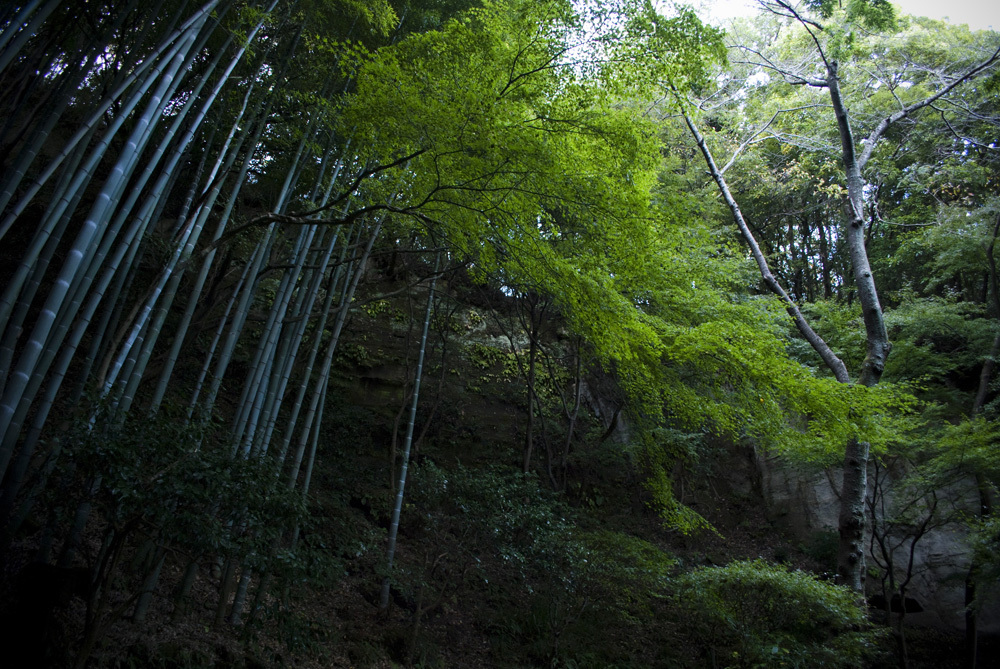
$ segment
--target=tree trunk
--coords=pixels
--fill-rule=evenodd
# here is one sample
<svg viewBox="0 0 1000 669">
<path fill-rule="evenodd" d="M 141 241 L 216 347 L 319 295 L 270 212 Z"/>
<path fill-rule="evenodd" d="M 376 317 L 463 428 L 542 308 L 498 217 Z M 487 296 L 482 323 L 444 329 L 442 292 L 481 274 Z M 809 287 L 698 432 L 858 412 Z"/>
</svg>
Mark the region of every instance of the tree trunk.
<svg viewBox="0 0 1000 669">
<path fill-rule="evenodd" d="M 867 468 L 869 449 L 869 444 L 852 438 L 845 450 L 843 479 L 838 520 L 840 539 L 838 549 L 838 583 L 845 585 L 858 592 L 862 592 L 864 587 L 865 552 L 864 541 L 865 522 L 864 513 L 864 506 L 867 487 Z"/>
<path fill-rule="evenodd" d="M 865 385 L 875 385 L 881 377 L 889 347 L 887 334 L 864 244 L 863 184 L 846 113 L 837 89 L 834 66 L 830 79 L 831 93 L 842 137 L 845 170 L 847 171 L 852 214 L 847 233 L 859 294 L 862 301 L 868 342 L 868 351 L 859 382 Z M 838 574 L 840 580 L 858 592 L 864 591 L 864 546 L 866 473 L 869 445 L 856 437 L 845 446 L 844 477 L 839 518 L 840 543 L 838 551 Z M 685 113 L 685 120 L 704 157 L 712 175 L 757 263 L 765 283 L 769 289 L 781 298 L 799 330 L 840 382 L 849 383 L 850 379 L 845 365 L 826 343 L 808 324 L 797 306 L 773 276 L 766 261 L 705 141 L 689 115 Z"/>
<path fill-rule="evenodd" d="M 965 583 L 965 622 L 966 661 L 968 669 L 975 669 L 978 661 L 978 623 L 977 598 L 979 565 L 973 553 Z M 972 417 L 978 416 L 984 406 L 997 357 L 1000 353 L 1000 332 L 995 337 L 989 354 L 983 362 L 978 386 L 971 413 Z M 1000 320 L 1000 281 L 994 257 L 995 244 L 1000 230 L 1000 214 L 998 214 L 986 253 L 988 268 L 989 285 L 995 317 Z M 993 505 L 993 489 L 983 476 L 977 474 L 976 479 L 980 504 L 979 515 L 981 519 L 991 516 Z"/>
<path fill-rule="evenodd" d="M 390 526 L 387 553 L 387 567 L 388 573 L 383 582 L 380 599 L 380 610 L 386 613 L 388 609 L 391 581 L 391 573 L 395 552 L 399 524 L 416 417 L 423 365 L 434 300 L 434 289 L 440 256 L 435 266 L 435 274 L 430 284 L 423 328 L 414 379 L 413 397 L 403 447 L 401 468 L 394 507 Z"/>
<path fill-rule="evenodd" d="M 780 298 L 800 333 L 820 356 L 837 380 L 843 383 L 850 382 L 846 366 L 819 335 L 811 328 L 798 306 L 790 297 L 774 276 L 757 241 L 742 215 L 742 211 L 732 195 L 724 176 L 718 167 L 704 138 L 688 113 L 684 113 L 684 119 L 709 167 L 710 172 L 731 212 L 744 240 L 748 245 L 766 286 Z"/>
<path fill-rule="evenodd" d="M 841 97 L 836 60 L 829 63 L 827 84 L 837 123 L 842 145 L 842 157 L 848 186 L 849 218 L 845 233 L 852 265 L 857 293 L 861 304 L 866 333 L 866 354 L 857 383 L 870 387 L 879 383 L 891 347 L 865 245 L 864 185 L 847 110 Z M 869 445 L 857 438 L 849 443 L 845 453 L 844 472 L 839 520 L 838 575 L 840 581 L 858 592 L 863 592 L 865 575 L 864 530 L 864 508 Z"/>
</svg>

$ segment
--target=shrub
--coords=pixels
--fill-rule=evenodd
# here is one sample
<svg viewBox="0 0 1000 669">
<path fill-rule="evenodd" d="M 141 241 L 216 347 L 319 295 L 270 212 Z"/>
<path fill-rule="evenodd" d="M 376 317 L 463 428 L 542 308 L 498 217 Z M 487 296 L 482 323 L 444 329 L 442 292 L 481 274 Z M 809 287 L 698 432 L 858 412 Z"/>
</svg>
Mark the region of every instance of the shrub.
<svg viewBox="0 0 1000 669">
<path fill-rule="evenodd" d="M 489 630 L 497 666 L 622 667 L 651 665 L 666 644 L 657 637 L 663 630 L 648 623 L 659 615 L 669 594 L 669 574 L 677 561 L 655 545 L 627 534 L 607 529 L 588 531 L 578 529 L 572 510 L 541 485 L 537 477 L 496 466 L 477 470 L 457 466 L 447 471 L 427 461 L 415 469 L 414 484 L 406 490 L 414 510 L 421 509 L 422 526 L 439 554 L 477 556 L 466 586 L 476 594 L 464 594 L 466 600 L 478 598 L 484 605 L 482 625 Z M 439 592 L 446 587 L 440 583 L 433 586 Z"/>
<path fill-rule="evenodd" d="M 821 581 L 811 574 L 757 560 L 736 562 L 724 567 L 704 567 L 688 573 L 677 580 L 676 598 L 684 626 L 702 652 L 713 657 L 713 665 L 731 667 L 851 667 L 860 665 L 875 652 L 878 632 L 867 622 L 864 608 L 860 606 L 854 593 L 845 588 Z"/>
</svg>

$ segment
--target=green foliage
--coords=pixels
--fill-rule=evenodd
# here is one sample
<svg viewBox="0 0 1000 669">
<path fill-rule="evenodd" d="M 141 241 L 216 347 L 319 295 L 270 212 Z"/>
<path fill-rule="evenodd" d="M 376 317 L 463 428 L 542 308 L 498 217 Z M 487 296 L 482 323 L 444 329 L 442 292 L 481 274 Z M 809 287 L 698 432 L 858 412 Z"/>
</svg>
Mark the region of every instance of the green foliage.
<svg viewBox="0 0 1000 669">
<path fill-rule="evenodd" d="M 853 592 L 820 580 L 809 574 L 759 560 L 732 563 L 724 567 L 704 567 L 676 579 L 676 602 L 681 609 L 693 641 L 720 666 L 735 667 L 857 667 L 873 655 L 878 634 L 866 620 L 866 612 Z"/>
<path fill-rule="evenodd" d="M 90 419 L 76 422 L 66 440 L 77 475 L 84 481 L 99 481 L 94 503 L 104 523 L 116 529 L 120 541 L 149 537 L 192 558 L 222 554 L 240 554 L 249 566 L 285 576 L 284 566 L 295 569 L 301 556 L 271 549 L 294 525 L 308 522 L 303 499 L 276 484 L 277 471 L 269 460 L 233 458 L 228 447 L 217 442 L 212 425 L 186 422 L 182 409 L 164 409 L 153 418 L 132 414 L 122 417 L 102 405 Z"/>
<path fill-rule="evenodd" d="M 961 476 L 974 475 L 984 476 L 986 481 L 1000 481 L 1000 427 L 995 419 L 979 415 L 953 423 L 944 423 L 939 430 L 934 430 L 918 443 L 925 449 L 929 456 L 925 465 L 927 476 L 937 475 L 941 479 L 953 478 L 955 472 L 959 472 Z"/>
<path fill-rule="evenodd" d="M 677 562 L 674 558 L 649 542 L 620 532 L 599 531 L 576 533 L 566 537 L 566 555 L 572 558 L 570 580 L 539 582 L 529 608 L 507 612 L 508 617 L 496 630 L 501 634 L 498 643 L 514 642 L 533 666 L 543 665 L 565 667 L 639 667 L 655 665 L 671 653 L 660 627 L 648 623 L 661 617 L 669 586 L 669 575 Z M 505 661 L 511 657 L 510 651 L 505 651 Z"/>
<path fill-rule="evenodd" d="M 813 328 L 818 332 L 850 369 L 857 369 L 863 360 L 865 352 L 865 336 L 860 305 L 855 303 L 849 304 L 834 300 L 817 300 L 806 304 L 802 308 Z M 818 369 L 822 369 L 822 363 L 815 351 L 804 340 L 798 339 L 791 344 L 790 349 L 796 358 Z"/>
<path fill-rule="evenodd" d="M 939 207 L 935 223 L 921 228 L 905 238 L 887 265 L 892 269 L 904 272 L 915 290 L 924 295 L 935 295 L 943 298 L 962 297 L 969 301 L 980 301 L 984 275 L 988 271 L 987 250 L 990 245 L 1000 203 L 993 199 L 984 206 L 972 208 L 960 205 Z M 994 261 L 1000 253 L 1000 249 L 994 248 Z"/>
<path fill-rule="evenodd" d="M 466 379 L 466 391 L 496 397 L 505 401 L 517 402 L 522 400 L 513 398 L 522 396 L 523 392 L 518 381 L 520 371 L 516 353 L 508 349 L 473 341 L 465 346 L 464 350 L 467 361 L 474 367 L 475 373 Z"/>
<path fill-rule="evenodd" d="M 659 468 L 652 471 L 644 481 L 643 486 L 650 496 L 649 506 L 662 520 L 666 528 L 686 535 L 698 532 L 707 531 L 718 534 L 717 530 L 706 520 L 691 508 L 684 505 L 675 498 L 673 491 L 674 482 L 663 468 Z"/>
<path fill-rule="evenodd" d="M 403 183 L 405 194 L 392 208 L 401 215 L 395 224 L 446 239 L 457 257 L 468 261 L 475 276 L 552 294 L 573 328 L 585 337 L 605 363 L 616 365 L 636 396 L 649 391 L 659 365 L 658 338 L 647 318 L 634 307 L 632 282 L 646 271 L 646 250 L 654 245 L 655 231 L 650 227 L 649 194 L 658 162 L 655 135 L 639 104 L 621 104 L 623 97 L 648 98 L 658 77 L 697 78 L 703 61 L 721 54 L 721 37 L 686 10 L 671 20 L 656 16 L 647 2 L 571 3 L 552 0 L 541 2 L 488 2 L 435 30 L 412 36 L 378 52 L 360 67 L 357 90 L 345 104 L 340 127 L 362 147 L 358 160 L 388 166 L 360 186 L 364 200 L 379 202 L 395 195 Z"/>
<path fill-rule="evenodd" d="M 394 306 L 386 299 L 380 299 L 361 305 L 361 310 L 374 320 L 379 316 L 385 314 L 394 322 L 405 322 L 405 317 L 402 311 Z"/>
<path fill-rule="evenodd" d="M 992 515 L 974 523 L 970 537 L 970 541 L 979 569 L 977 576 L 977 582 L 980 586 L 977 592 L 977 600 L 973 605 L 979 607 L 995 593 L 1000 582 L 1000 517 Z"/>
<path fill-rule="evenodd" d="M 506 363 L 512 357 L 510 351 L 476 342 L 473 342 L 466 347 L 466 355 L 470 363 L 481 370 L 488 370 L 493 368 L 498 365 L 503 365 L 506 369 Z"/>
<path fill-rule="evenodd" d="M 557 496 L 541 488 L 536 477 L 497 467 L 474 469 L 459 466 L 446 470 L 426 462 L 414 470 L 411 500 L 415 503 L 409 527 L 419 526 L 436 553 L 445 553 L 453 562 L 460 554 L 474 560 L 468 587 L 487 602 L 494 647 L 504 663 L 561 666 L 644 666 L 640 660 L 630 665 L 630 658 L 643 657 L 653 649 L 646 647 L 657 630 L 647 622 L 657 615 L 669 591 L 669 574 L 677 563 L 673 556 L 640 537 L 610 530 L 585 531 L 579 528 L 579 521 Z"/>
<path fill-rule="evenodd" d="M 817 529 L 810 533 L 805 545 L 801 546 L 803 552 L 818 563 L 833 568 L 837 561 L 837 554 L 839 539 L 839 535 L 836 529 Z"/>
<path fill-rule="evenodd" d="M 386 0 L 338 0 L 349 14 L 353 14 L 367 23 L 371 31 L 386 37 L 398 22 L 398 18 L 390 3 Z"/>
<path fill-rule="evenodd" d="M 440 523 L 453 514 L 463 533 L 470 533 L 473 544 L 464 548 L 474 554 L 496 555 L 508 569 L 521 576 L 553 569 L 561 538 L 568 529 L 564 510 L 553 494 L 543 489 L 535 476 L 516 472 L 497 466 L 475 471 L 461 466 L 445 471 L 430 462 L 413 469 L 413 482 L 409 501 L 430 515 L 427 520 Z"/>
<path fill-rule="evenodd" d="M 578 539 L 589 555 L 587 562 L 591 571 L 589 577 L 595 585 L 603 590 L 603 594 L 595 599 L 595 604 L 598 608 L 629 616 L 635 623 L 645 623 L 644 615 L 652 613 L 651 605 L 654 600 L 665 595 L 669 585 L 669 576 L 678 563 L 673 556 L 646 540 L 620 532 L 607 530 L 579 533 Z"/>
<path fill-rule="evenodd" d="M 832 18 L 837 9 L 844 8 L 846 18 L 851 21 L 855 21 L 867 28 L 873 30 L 886 30 L 892 26 L 895 18 L 895 11 L 889 0 L 849 0 L 845 3 L 839 0 L 808 0 L 805 4 L 823 18 L 828 19 Z"/>
<path fill-rule="evenodd" d="M 672 328 L 667 357 L 672 366 L 668 373 L 677 374 L 667 408 L 678 426 L 688 429 L 702 427 L 722 435 L 753 440 L 761 447 L 800 459 L 822 461 L 835 455 L 853 434 L 869 434 L 874 447 L 883 448 L 899 427 L 894 421 L 906 414 L 914 400 L 905 388 L 886 386 L 872 389 L 842 384 L 790 358 L 786 348 L 788 341 L 775 332 L 784 322 L 784 314 L 774 310 L 775 302 L 761 300 L 743 304 L 715 306 L 718 317 L 692 327 Z"/>
<path fill-rule="evenodd" d="M 671 474 L 679 464 L 691 466 L 700 458 L 700 443 L 703 435 L 696 433 L 685 433 L 678 430 L 658 428 L 651 432 L 652 441 L 644 448 L 640 449 L 644 472 L 643 486 L 649 497 L 647 504 L 660 518 L 667 529 L 686 535 L 702 532 L 719 533 L 710 523 L 692 509 L 682 504 L 674 495 L 674 481 Z"/>
<path fill-rule="evenodd" d="M 874 151 L 867 169 L 866 204 L 872 204 L 869 239 L 879 281 L 891 281 L 886 319 L 895 344 L 883 384 L 876 390 L 835 383 L 796 334 L 779 302 L 762 295 L 758 274 L 730 231 L 713 225 L 729 215 L 701 182 L 703 167 L 669 120 L 658 126 L 651 118 L 670 108 L 655 100 L 664 87 L 711 96 L 721 107 L 705 111 L 712 149 L 744 155 L 731 166 L 739 196 L 778 277 L 848 366 L 855 370 L 865 355 L 860 312 L 839 233 L 845 193 L 835 125 L 813 87 L 791 85 L 769 66 L 797 68 L 805 77 L 824 70 L 809 58 L 818 40 L 837 61 L 859 137 L 887 114 L 925 96 L 977 58 L 996 39 L 923 19 L 897 21 L 887 0 L 809 0 L 803 6 L 825 24 L 805 26 L 773 14 L 761 19 L 747 51 L 769 58 L 767 69 L 728 63 L 720 30 L 704 25 L 684 6 L 665 17 L 647 0 L 300 0 L 273 13 L 237 2 L 221 27 L 244 43 L 250 28 L 264 22 L 205 123 L 219 129 L 215 139 L 197 135 L 193 156 L 230 192 L 241 221 L 266 212 L 289 176 L 290 221 L 330 186 L 332 201 L 320 214 L 346 231 L 349 223 L 383 222 L 393 245 L 418 267 L 427 248 L 444 249 L 451 288 L 464 279 L 450 270 L 466 266 L 471 276 L 517 303 L 527 293 L 544 297 L 554 326 L 543 336 L 534 388 L 542 416 L 538 430 L 551 446 L 565 444 L 574 509 L 535 477 L 499 467 L 415 465 L 403 522 L 409 535 L 395 582 L 406 594 L 472 592 L 476 613 L 514 647 L 515 663 L 552 666 L 647 666 L 665 663 L 654 619 L 680 605 L 700 646 L 716 649 L 715 664 L 736 666 L 834 666 L 860 663 L 873 639 L 847 593 L 761 561 L 699 570 L 678 580 L 676 600 L 666 599 L 674 558 L 657 545 L 623 531 L 587 531 L 586 513 L 607 516 L 639 476 L 641 495 L 669 529 L 684 534 L 716 531 L 673 495 L 680 476 L 703 477 L 712 469 L 712 440 L 825 466 L 859 433 L 875 451 L 916 470 L 901 486 L 926 491 L 972 473 L 995 483 L 999 477 L 995 400 L 982 417 L 963 419 L 961 407 L 997 326 L 986 303 L 986 254 L 997 206 L 997 159 L 979 143 L 993 136 L 999 75 L 896 127 Z M 64 437 L 65 455 L 54 478 L 75 484 L 72 491 L 94 487 L 97 520 L 129 556 L 162 545 L 170 556 L 230 558 L 258 573 L 278 574 L 293 593 L 313 579 L 336 580 L 342 560 L 373 570 L 387 512 L 382 447 L 389 439 L 386 414 L 327 410 L 320 441 L 339 460 L 315 475 L 335 479 L 312 488 L 322 512 L 310 516 L 269 458 L 239 457 L 221 429 L 168 407 L 152 418 L 99 409 Z M 116 16 L 109 1 L 88 4 L 94 34 L 76 36 L 46 64 L 45 44 L 57 44 L 63 24 L 33 36 L 4 75 L 15 84 L 3 104 L 17 109 L 5 133 L 7 149 L 49 132 L 27 122 L 29 109 L 72 100 L 40 156 L 47 163 L 72 125 L 92 111 L 83 103 L 125 78 L 150 49 L 129 47 L 127 16 L 121 38 L 96 30 Z M 562 441 L 563 415 L 570 415 L 571 373 L 564 341 L 573 341 L 587 377 L 585 398 L 623 405 L 633 444 L 598 440 L 582 408 L 576 440 Z M 252 278 L 257 288 L 228 383 L 248 369 L 254 343 L 269 338 L 258 315 L 278 299 L 293 234 L 273 238 L 267 269 Z M 466 388 L 523 403 L 523 392 L 513 393 L 525 352 L 473 343 L 463 349 L 473 377 Z M 212 297 L 197 312 L 202 354 L 237 269 L 266 237 L 259 225 L 231 240 L 212 269 Z M 151 270 L 172 254 L 174 237 L 165 233 L 182 207 L 184 176 L 159 204 L 162 230 L 140 241 L 155 257 L 133 267 L 140 294 Z M 386 356 L 370 332 L 341 343 L 339 362 L 373 368 Z M 290 310 L 277 348 L 290 355 L 275 365 L 270 383 L 291 372 L 297 385 L 303 358 L 292 353 L 297 319 L 315 316 Z M 271 619 L 289 643 L 313 648 L 321 633 L 298 613 Z M 361 305 L 360 328 L 406 318 L 388 299 Z M 983 563 L 996 569 L 997 523 L 984 520 L 974 535 Z M 421 457 L 436 457 L 437 404 L 447 405 L 460 391 L 442 383 Z M 12 230 L 11 268 L 33 228 L 30 211 Z M 475 439 L 454 443 L 466 464 L 502 455 L 472 451 Z M 83 142 L 67 166 L 94 148 L 123 146 L 122 137 Z M 253 167 L 246 184 L 231 183 L 232 168 L 245 154 Z M 218 55 L 213 40 L 193 63 L 192 79 Z M 179 84 L 164 120 L 190 98 L 187 79 Z M 107 305 L 107 316 L 126 315 L 139 293 Z M 64 521 L 79 499 L 56 499 L 64 490 L 48 491 Z M 263 430 L 280 434 L 290 413 L 283 405 Z M 57 454 L 33 454 L 32 475 L 44 474 Z M 469 310 L 466 331 L 485 331 L 489 317 Z M 254 91 L 233 134 L 223 142 L 245 92 Z M 128 97 L 94 117 L 110 127 Z M 13 327 L 7 351 L 20 357 L 28 349 Z M 73 92 L 74 63 L 95 62 Z M 90 206 L 90 190 L 53 199 Z M 441 332 L 460 335 L 459 320 L 435 320 Z M 831 536 L 821 534 L 809 550 L 829 554 Z M 301 528 L 301 545 L 283 543 L 291 527 Z M 459 422 L 465 407 L 454 402 L 446 420 Z M 595 377 L 608 377 L 614 393 L 602 394 Z M 297 297 L 308 298 L 306 274 L 297 280 Z M 161 39 L 156 23 L 136 34 Z M 92 167 L 101 182 L 112 159 Z M 34 280 L 56 275 L 38 264 Z M 54 237 L 43 255 L 67 245 Z"/>
<path fill-rule="evenodd" d="M 864 27 L 874 31 L 890 31 L 895 25 L 895 9 L 888 0 L 849 0 L 848 5 L 848 17 L 859 22 Z"/>
<path fill-rule="evenodd" d="M 982 307 L 976 304 L 957 300 L 953 296 L 944 298 L 928 297 L 921 300 L 908 293 L 899 307 L 886 311 L 886 323 L 893 341 L 894 351 L 887 364 L 886 375 L 890 380 L 909 381 L 925 378 L 936 383 L 955 375 L 978 371 L 983 352 L 988 351 L 993 337 L 993 325 L 989 320 L 981 318 Z M 963 408 L 968 407 L 969 401 L 963 401 Z"/>
<path fill-rule="evenodd" d="M 826 34 L 826 48 L 829 55 L 836 59 L 842 58 L 858 47 L 859 35 L 871 32 L 890 32 L 896 29 L 897 25 L 895 10 L 889 0 L 806 0 L 805 6 L 824 21 L 823 27 L 811 22 L 812 30 Z M 808 22 L 811 17 L 800 14 Z M 789 15 L 785 10 L 780 14 Z"/>
</svg>

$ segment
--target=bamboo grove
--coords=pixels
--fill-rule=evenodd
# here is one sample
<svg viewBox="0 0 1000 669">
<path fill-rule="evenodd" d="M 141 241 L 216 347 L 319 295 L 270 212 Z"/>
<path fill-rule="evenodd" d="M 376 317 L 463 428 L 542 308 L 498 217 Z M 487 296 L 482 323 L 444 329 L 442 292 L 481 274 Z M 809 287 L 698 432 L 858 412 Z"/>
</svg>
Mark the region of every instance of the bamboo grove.
<svg viewBox="0 0 1000 669">
<path fill-rule="evenodd" d="M 557 238 L 555 216 L 570 230 L 600 216 L 615 223 L 612 255 L 633 253 L 622 241 L 642 220 L 652 145 L 637 132 L 630 109 L 609 112 L 610 99 L 638 86 L 643 60 L 679 79 L 701 68 L 703 28 L 690 14 L 658 25 L 643 3 L 612 3 L 583 18 L 567 3 L 489 3 L 450 22 L 463 3 L 433 2 L 412 6 L 332 0 L 245 2 L 237 0 L 73 3 L 45 0 L 5 5 L 0 20 L 3 282 L 0 355 L 0 509 L 5 547 L 40 507 L 48 513 L 38 560 L 71 566 L 86 528 L 100 525 L 101 550 L 92 563 L 97 585 L 80 660 L 116 614 L 107 597 L 123 555 L 142 549 L 145 561 L 131 616 L 141 621 L 165 563 L 186 573 L 173 597 L 180 612 L 202 561 L 214 560 L 221 591 L 216 618 L 236 622 L 268 593 L 271 568 L 296 547 L 299 511 L 308 497 L 327 396 L 328 378 L 344 325 L 378 239 L 402 239 L 425 258 L 426 280 L 464 268 L 516 284 L 565 285 L 594 299 L 621 300 L 599 282 L 610 266 L 575 267 L 574 233 Z M 596 39 L 582 25 L 603 20 L 618 36 Z M 375 59 L 370 54 L 396 42 L 398 50 Z M 466 81 L 449 79 L 471 63 Z"/>
</svg>

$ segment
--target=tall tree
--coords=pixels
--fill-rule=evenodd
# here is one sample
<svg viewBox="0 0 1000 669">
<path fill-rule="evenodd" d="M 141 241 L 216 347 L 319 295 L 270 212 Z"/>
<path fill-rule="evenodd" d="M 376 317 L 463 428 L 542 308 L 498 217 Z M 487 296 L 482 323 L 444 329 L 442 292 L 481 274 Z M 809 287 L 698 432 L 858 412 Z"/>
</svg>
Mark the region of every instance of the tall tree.
<svg viewBox="0 0 1000 669">
<path fill-rule="evenodd" d="M 775 87 L 806 87 L 826 90 L 833 113 L 846 198 L 847 218 L 842 228 L 852 271 L 853 288 L 860 302 L 865 329 L 866 352 L 854 381 L 868 388 L 879 383 L 891 348 L 866 244 L 866 234 L 870 213 L 863 170 L 889 129 L 903 120 L 912 120 L 935 103 L 948 99 L 965 83 L 991 70 L 1000 59 L 1000 47 L 989 45 L 979 59 L 912 89 L 898 91 L 871 115 L 860 118 L 849 111 L 845 90 L 844 74 L 853 59 L 862 53 L 853 32 L 861 30 L 886 31 L 895 28 L 894 12 L 888 2 L 851 2 L 841 9 L 826 1 L 810 3 L 804 8 L 780 0 L 760 3 L 766 11 L 798 27 L 799 36 L 790 38 L 790 44 L 798 46 L 792 60 L 753 44 L 736 44 L 737 52 L 757 69 L 763 79 L 775 79 Z M 858 591 L 864 590 L 864 539 L 866 480 L 869 444 L 861 433 L 850 440 L 845 448 L 839 527 L 838 575 L 841 581 Z M 847 367 L 805 321 L 798 307 L 772 275 L 761 250 L 729 188 L 723 171 L 716 163 L 707 142 L 688 113 L 685 118 L 730 209 L 759 266 L 767 287 L 781 297 L 799 330 L 839 381 L 848 382 Z M 760 123 L 739 149 L 744 149 L 766 132 L 778 139 L 790 139 L 769 131 L 770 126 L 793 111 L 816 108 L 815 104 L 804 103 L 779 111 Z"/>
</svg>

